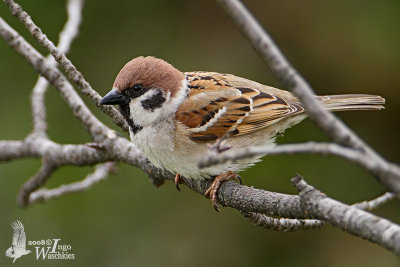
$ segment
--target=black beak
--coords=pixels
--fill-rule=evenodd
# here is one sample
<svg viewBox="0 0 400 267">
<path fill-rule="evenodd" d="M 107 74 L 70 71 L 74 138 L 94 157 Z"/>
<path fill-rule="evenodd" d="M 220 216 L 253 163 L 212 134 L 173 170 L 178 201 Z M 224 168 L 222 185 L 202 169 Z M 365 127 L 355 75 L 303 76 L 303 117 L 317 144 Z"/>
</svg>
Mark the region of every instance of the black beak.
<svg viewBox="0 0 400 267">
<path fill-rule="evenodd" d="M 99 105 L 107 105 L 124 104 L 128 104 L 129 102 L 129 97 L 124 95 L 120 93 L 115 89 L 113 89 L 105 95 L 101 100 L 99 103 Z"/>
</svg>

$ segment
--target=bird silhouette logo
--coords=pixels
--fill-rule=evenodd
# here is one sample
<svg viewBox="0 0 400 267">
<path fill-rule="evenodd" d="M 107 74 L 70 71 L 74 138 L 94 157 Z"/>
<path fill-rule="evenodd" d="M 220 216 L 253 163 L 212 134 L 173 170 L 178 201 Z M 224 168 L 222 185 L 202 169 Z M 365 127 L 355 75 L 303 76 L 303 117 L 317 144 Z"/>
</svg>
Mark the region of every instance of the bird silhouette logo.
<svg viewBox="0 0 400 267">
<path fill-rule="evenodd" d="M 13 230 L 12 245 L 11 247 L 7 249 L 5 253 L 7 257 L 12 258 L 13 258 L 13 263 L 19 258 L 24 255 L 28 255 L 31 251 L 30 250 L 26 250 L 26 235 L 24 231 L 24 227 L 22 223 L 18 220 L 14 222 L 11 224 Z"/>
</svg>

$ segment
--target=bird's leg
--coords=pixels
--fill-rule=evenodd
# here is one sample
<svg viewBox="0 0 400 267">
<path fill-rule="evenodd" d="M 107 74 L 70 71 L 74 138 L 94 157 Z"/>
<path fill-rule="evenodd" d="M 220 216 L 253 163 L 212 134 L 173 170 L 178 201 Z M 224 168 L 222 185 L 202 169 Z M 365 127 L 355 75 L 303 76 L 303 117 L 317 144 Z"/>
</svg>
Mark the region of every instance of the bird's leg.
<svg viewBox="0 0 400 267">
<path fill-rule="evenodd" d="M 230 149 L 232 147 L 228 145 L 227 145 L 225 141 L 225 140 L 229 138 L 232 134 L 228 132 L 221 137 L 216 140 L 214 144 L 212 144 L 208 143 L 207 146 L 208 146 L 210 150 L 215 151 L 218 153 L 221 153 L 225 151 Z"/>
<path fill-rule="evenodd" d="M 175 185 L 176 185 L 176 189 L 179 191 L 181 191 L 179 185 L 180 184 L 184 183 L 183 182 L 181 178 L 181 175 L 178 173 L 177 173 L 174 179 Z"/>
<path fill-rule="evenodd" d="M 227 172 L 222 174 L 215 177 L 212 183 L 205 193 L 206 197 L 211 199 L 214 209 L 219 212 L 220 210 L 217 201 L 217 192 L 220 186 L 221 182 L 231 180 L 235 180 L 239 182 L 241 185 L 242 181 L 240 177 L 240 176 L 232 172 Z"/>
</svg>

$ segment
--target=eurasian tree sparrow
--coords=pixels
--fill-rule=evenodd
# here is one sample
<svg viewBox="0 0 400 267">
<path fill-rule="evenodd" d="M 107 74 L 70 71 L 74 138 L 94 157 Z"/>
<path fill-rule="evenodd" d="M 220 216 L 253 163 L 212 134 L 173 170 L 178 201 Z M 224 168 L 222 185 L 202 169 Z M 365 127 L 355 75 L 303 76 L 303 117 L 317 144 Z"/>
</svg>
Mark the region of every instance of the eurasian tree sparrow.
<svg viewBox="0 0 400 267">
<path fill-rule="evenodd" d="M 218 210 L 216 194 L 221 181 L 240 178 L 236 173 L 254 164 L 260 157 L 220 165 L 202 169 L 198 167 L 198 162 L 209 150 L 208 143 L 224 138 L 228 146 L 235 147 L 244 147 L 254 145 L 274 144 L 275 136 L 301 121 L 307 116 L 302 105 L 295 96 L 288 92 L 229 74 L 223 74 L 212 72 L 181 72 L 165 61 L 152 57 L 137 57 L 126 64 L 117 75 L 111 91 L 100 101 L 99 105 L 119 105 L 121 113 L 129 124 L 131 141 L 146 155 L 152 164 L 176 174 L 175 182 L 178 186 L 180 176 L 190 179 L 215 179 L 206 194 L 212 201 L 214 208 Z M 333 111 L 352 110 L 383 110 L 384 98 L 372 95 L 354 94 L 349 95 L 315 96 L 326 108 Z"/>
</svg>

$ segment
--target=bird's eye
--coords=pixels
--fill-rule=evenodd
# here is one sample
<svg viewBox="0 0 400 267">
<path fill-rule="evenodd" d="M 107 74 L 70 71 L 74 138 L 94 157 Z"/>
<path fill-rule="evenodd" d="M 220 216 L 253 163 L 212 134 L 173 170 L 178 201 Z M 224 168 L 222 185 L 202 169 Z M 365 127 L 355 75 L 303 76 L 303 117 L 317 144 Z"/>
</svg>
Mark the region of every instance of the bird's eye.
<svg viewBox="0 0 400 267">
<path fill-rule="evenodd" d="M 143 85 L 141 84 L 135 84 L 132 88 L 133 90 L 137 92 L 141 90 L 143 87 Z"/>
<path fill-rule="evenodd" d="M 124 94 L 128 95 L 131 98 L 135 98 L 140 96 L 146 92 L 145 87 L 140 83 L 136 83 L 138 84 L 135 84 L 126 90 L 124 90 Z"/>
</svg>

